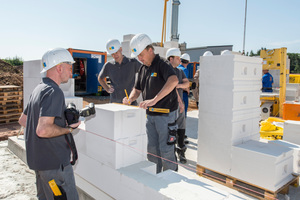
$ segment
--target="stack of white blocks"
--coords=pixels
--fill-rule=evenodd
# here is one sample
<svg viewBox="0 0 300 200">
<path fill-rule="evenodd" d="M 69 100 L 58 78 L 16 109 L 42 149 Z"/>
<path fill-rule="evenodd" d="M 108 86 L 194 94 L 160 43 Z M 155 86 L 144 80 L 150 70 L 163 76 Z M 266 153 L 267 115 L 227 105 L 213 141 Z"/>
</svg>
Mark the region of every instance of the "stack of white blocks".
<svg viewBox="0 0 300 200">
<path fill-rule="evenodd" d="M 286 84 L 286 101 L 298 101 L 300 100 L 299 96 L 300 98 L 300 84 L 292 83 L 288 83 L 290 84 Z"/>
<path fill-rule="evenodd" d="M 230 174 L 231 166 L 231 145 L 240 144 L 250 139 L 259 140 L 260 101 L 261 75 L 261 59 L 257 58 L 253 58 L 237 55 L 223 55 L 221 56 L 205 56 L 200 58 L 200 86 L 199 127 L 198 154 L 198 164 L 216 170 L 221 173 Z"/>
<path fill-rule="evenodd" d="M 125 54 L 125 56 L 130 58 L 131 56 L 130 43 L 131 39 L 136 35 L 132 34 L 126 34 L 128 35 L 123 35 L 123 42 L 121 42 L 122 48 L 122 52 L 124 56 Z"/>
<path fill-rule="evenodd" d="M 284 140 L 295 144 L 300 145 L 300 121 L 298 121 L 288 120 L 284 122 L 284 127 L 283 138 Z"/>
<path fill-rule="evenodd" d="M 23 67 L 23 81 L 24 89 L 23 87 L 24 99 L 23 104 L 25 108 L 29 100 L 29 98 L 32 92 L 37 85 L 41 82 L 42 78 L 46 76 L 46 73 L 40 73 L 43 69 L 41 60 L 34 60 L 30 61 L 25 61 Z M 66 98 L 65 101 L 66 101 L 66 105 L 71 102 L 75 104 L 77 109 L 82 109 L 83 105 L 82 107 L 83 102 L 81 97 L 75 97 L 74 94 L 74 79 L 69 79 L 68 83 L 64 83 L 60 84 L 60 88 L 61 88 Z"/>
<path fill-rule="evenodd" d="M 284 140 L 272 140 L 267 143 L 270 143 L 281 146 L 287 147 L 293 150 L 293 172 L 296 173 L 300 174 L 300 145 L 295 144 Z"/>
<path fill-rule="evenodd" d="M 116 104 L 95 105 L 96 113 L 92 120 L 87 120 L 85 123 L 85 128 L 87 133 L 86 138 L 86 152 L 88 156 L 112 168 L 116 169 L 147 160 L 147 137 L 145 127 L 146 118 L 145 111 L 146 110 L 135 107 Z"/>
<path fill-rule="evenodd" d="M 199 118 L 198 143 L 198 158 L 197 163 L 201 166 L 226 174 L 271 190 L 275 190 L 284 184 L 286 180 L 291 178 L 292 168 L 292 152 L 287 148 L 282 147 L 281 151 L 274 155 L 267 149 L 275 149 L 274 145 L 258 142 L 260 138 L 259 130 L 260 110 L 260 103 L 262 67 L 262 59 L 237 55 L 223 55 L 219 56 L 205 56 L 200 58 Z M 260 174 L 260 168 L 267 168 L 269 173 Z M 283 176 L 276 176 L 277 170 L 284 170 Z M 261 176 L 253 181 L 253 177 Z M 287 167 L 281 169 L 282 165 Z M 256 160 L 262 160 L 258 163 Z"/>
</svg>

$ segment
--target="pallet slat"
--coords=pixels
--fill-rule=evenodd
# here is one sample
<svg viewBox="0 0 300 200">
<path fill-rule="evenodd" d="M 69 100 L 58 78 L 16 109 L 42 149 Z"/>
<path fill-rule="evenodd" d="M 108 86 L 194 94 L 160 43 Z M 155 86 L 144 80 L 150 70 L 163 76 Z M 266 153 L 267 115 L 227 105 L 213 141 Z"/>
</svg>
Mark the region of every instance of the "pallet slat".
<svg viewBox="0 0 300 200">
<path fill-rule="evenodd" d="M 230 176 L 209 169 L 199 165 L 197 165 L 197 174 L 213 181 L 221 184 L 231 188 L 249 195 L 259 199 L 273 200 L 277 198 L 278 193 L 287 194 L 288 194 L 289 190 L 289 186 L 292 185 L 292 186 L 297 185 L 297 184 L 299 180 L 299 175 L 294 175 L 294 178 L 289 182 L 280 188 L 276 191 L 270 191 L 267 189 L 258 186 Z"/>
</svg>

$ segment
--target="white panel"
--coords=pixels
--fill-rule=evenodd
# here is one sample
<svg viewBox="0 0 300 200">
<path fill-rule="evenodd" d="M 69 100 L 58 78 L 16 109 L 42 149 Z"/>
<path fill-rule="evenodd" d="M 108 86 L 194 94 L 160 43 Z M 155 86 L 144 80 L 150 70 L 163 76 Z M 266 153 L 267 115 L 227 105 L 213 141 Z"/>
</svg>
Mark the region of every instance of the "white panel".
<svg viewBox="0 0 300 200">
<path fill-rule="evenodd" d="M 30 78 L 28 77 L 32 78 L 34 77 L 37 78 L 41 78 L 43 75 L 40 73 L 42 70 L 43 69 L 41 60 L 33 60 L 31 61 L 24 61 L 23 70 L 23 77 Z"/>
<path fill-rule="evenodd" d="M 137 107 L 132 106 L 128 106 L 120 104 L 102 104 L 100 105 L 95 105 L 96 113 L 93 117 L 93 120 L 86 121 L 86 130 L 114 140 L 138 135 L 145 134 L 145 127 L 146 115 L 145 110 Z M 94 123 L 95 120 L 98 123 Z"/>
<path fill-rule="evenodd" d="M 65 102 L 66 106 L 70 103 L 74 103 L 76 107 L 76 109 L 81 110 L 83 107 L 83 98 L 81 97 L 77 97 L 73 96 L 75 97 L 65 97 Z"/>
<path fill-rule="evenodd" d="M 284 122 L 284 126 L 283 137 L 284 140 L 290 142 L 294 143 L 298 145 L 300 145 L 300 121 L 298 121 L 288 120 Z"/>
<path fill-rule="evenodd" d="M 63 83 L 59 85 L 61 86 L 59 86 L 63 92 L 65 97 L 74 97 L 74 79 L 72 78 L 70 79 L 69 79 L 67 83 Z"/>
<path fill-rule="evenodd" d="M 289 181 L 293 179 L 292 173 L 293 171 L 293 156 L 292 158 L 293 151 L 288 148 L 272 144 L 249 140 L 243 144 L 237 145 L 232 147 L 232 168 L 231 175 L 240 179 L 244 181 L 248 182 L 272 191 L 275 191 L 284 185 Z"/>
<path fill-rule="evenodd" d="M 289 148 L 293 150 L 293 171 L 296 173 L 300 173 L 300 145 L 299 145 L 282 140 L 271 140 L 273 141 L 268 141 L 268 142 L 276 145 L 283 146 Z"/>
</svg>

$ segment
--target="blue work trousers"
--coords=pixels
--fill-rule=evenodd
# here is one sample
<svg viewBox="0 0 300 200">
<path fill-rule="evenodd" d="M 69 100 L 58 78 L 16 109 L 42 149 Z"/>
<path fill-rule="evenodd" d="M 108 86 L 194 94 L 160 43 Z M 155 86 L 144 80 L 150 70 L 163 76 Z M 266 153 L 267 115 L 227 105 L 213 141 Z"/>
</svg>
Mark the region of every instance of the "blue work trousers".
<svg viewBox="0 0 300 200">
<path fill-rule="evenodd" d="M 185 118 L 187 115 L 187 111 L 189 103 L 188 97 L 188 93 L 187 92 L 183 92 L 183 100 L 185 107 Z"/>
<path fill-rule="evenodd" d="M 175 144 L 169 145 L 167 143 L 169 135 L 169 128 L 173 130 L 176 129 L 177 131 L 177 125 L 169 126 L 167 125 L 175 122 L 177 118 L 177 110 L 167 114 L 153 116 L 147 115 L 146 126 L 146 130 L 148 138 L 148 143 L 147 148 L 148 154 L 147 156 L 148 160 L 157 164 L 157 173 L 159 173 L 163 170 L 164 171 L 169 169 L 177 171 L 178 169 L 177 159 L 175 153 Z M 161 159 L 161 157 L 166 159 L 167 160 Z"/>
</svg>

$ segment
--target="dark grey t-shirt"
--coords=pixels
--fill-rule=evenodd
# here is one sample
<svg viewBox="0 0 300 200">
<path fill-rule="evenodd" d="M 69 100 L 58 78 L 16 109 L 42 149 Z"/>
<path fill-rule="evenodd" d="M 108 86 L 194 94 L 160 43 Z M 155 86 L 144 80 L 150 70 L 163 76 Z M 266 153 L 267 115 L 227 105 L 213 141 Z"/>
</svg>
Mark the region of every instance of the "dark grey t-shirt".
<svg viewBox="0 0 300 200">
<path fill-rule="evenodd" d="M 43 78 L 41 83 L 35 88 L 30 97 L 29 102 L 24 110 L 24 114 L 27 115 L 26 134 L 25 132 L 26 144 L 27 162 L 30 169 L 37 170 L 46 170 L 59 169 L 61 165 L 65 166 L 70 164 L 70 155 L 71 151 L 66 142 L 64 135 L 52 138 L 41 138 L 37 136 L 36 131 L 37 126 L 39 117 L 46 116 L 51 117 L 55 117 L 54 123 L 58 126 L 62 127 L 66 127 L 66 122 L 64 114 L 65 106 L 64 94 L 57 84 L 53 80 L 49 78 Z"/>
<path fill-rule="evenodd" d="M 111 84 L 114 88 L 114 92 L 110 94 L 110 102 L 121 103 L 122 103 L 123 98 L 126 97 L 125 91 L 125 88 L 128 94 L 129 95 L 133 88 L 135 80 L 135 76 L 142 64 L 138 61 L 135 59 L 130 59 L 125 56 L 124 56 L 121 64 L 118 63 L 113 60 L 106 63 L 105 64 L 102 69 L 100 73 L 100 78 L 104 78 L 107 76 L 110 78 Z"/>
</svg>

